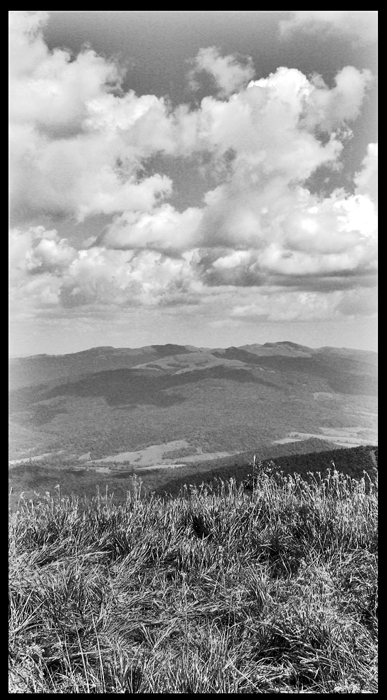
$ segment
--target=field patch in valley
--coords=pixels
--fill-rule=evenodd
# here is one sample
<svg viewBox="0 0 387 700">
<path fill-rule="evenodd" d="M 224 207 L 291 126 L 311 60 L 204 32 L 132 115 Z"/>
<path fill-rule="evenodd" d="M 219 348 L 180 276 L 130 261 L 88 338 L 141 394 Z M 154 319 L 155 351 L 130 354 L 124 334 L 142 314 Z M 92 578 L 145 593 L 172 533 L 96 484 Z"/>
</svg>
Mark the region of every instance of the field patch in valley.
<svg viewBox="0 0 387 700">
<path fill-rule="evenodd" d="M 165 453 L 172 452 L 184 448 L 188 448 L 190 444 L 185 440 L 175 440 L 169 442 L 153 445 L 150 446 L 141 450 L 123 452 L 105 457 L 97 460 L 93 460 L 93 463 L 115 462 L 128 462 L 138 467 L 144 467 L 162 463 L 165 464 L 165 460 L 164 457 Z M 191 451 L 195 451 L 194 446 Z"/>
<path fill-rule="evenodd" d="M 361 426 L 355 427 L 333 428 L 320 427 L 321 433 L 310 433 L 294 431 L 288 433 L 286 437 L 273 441 L 273 444 L 284 444 L 292 442 L 296 442 L 311 438 L 318 438 L 326 440 L 339 446 L 350 447 L 362 446 L 371 443 L 377 442 L 377 433 L 373 430 L 368 430 Z"/>
<path fill-rule="evenodd" d="M 183 466 L 185 463 L 203 461 L 230 456 L 237 453 L 237 451 L 232 452 L 228 451 L 219 451 L 204 453 L 200 447 L 190 446 L 188 442 L 182 439 L 154 445 L 148 447 L 141 450 L 121 452 L 117 454 L 104 457 L 96 460 L 92 460 L 94 464 L 114 462 L 115 463 L 129 463 L 137 468 L 157 468 Z M 177 458 L 176 453 L 180 450 L 188 450 L 192 453 Z M 170 457 L 166 456 L 170 453 Z"/>
</svg>

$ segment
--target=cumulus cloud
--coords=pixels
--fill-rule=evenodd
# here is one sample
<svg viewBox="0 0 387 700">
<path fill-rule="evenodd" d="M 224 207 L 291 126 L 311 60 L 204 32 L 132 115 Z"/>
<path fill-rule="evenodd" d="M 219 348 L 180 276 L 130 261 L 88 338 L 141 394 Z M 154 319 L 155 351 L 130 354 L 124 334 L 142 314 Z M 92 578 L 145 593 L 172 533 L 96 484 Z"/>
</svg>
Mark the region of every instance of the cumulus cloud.
<svg viewBox="0 0 387 700">
<path fill-rule="evenodd" d="M 346 122 L 355 120 L 359 115 L 366 89 L 370 85 L 372 78 L 370 71 L 366 70 L 360 71 L 351 66 L 345 66 L 335 77 L 335 87 L 330 90 L 319 76 L 315 76 L 310 83 L 315 84 L 310 96 L 310 101 L 305 114 L 305 124 L 310 128 L 318 127 L 327 132 L 342 125 Z"/>
<path fill-rule="evenodd" d="M 42 28 L 47 19 L 47 13 L 36 13 L 13 11 L 10 15 L 10 117 L 12 122 L 25 124 L 31 123 L 51 135 L 63 135 L 80 131 L 86 114 L 88 101 L 98 97 L 101 92 L 119 87 L 121 77 L 118 67 L 112 62 L 107 61 L 91 50 L 84 50 L 74 61 L 69 51 L 58 49 L 50 52 L 43 40 Z"/>
<path fill-rule="evenodd" d="M 132 92 L 122 94 L 121 85 L 123 74 L 118 65 L 99 56 L 89 48 L 74 56 L 64 49 L 49 51 L 43 40 L 42 27 L 47 18 L 45 13 L 10 12 L 11 69 L 10 74 L 10 139 L 11 211 L 26 217 L 39 213 L 72 215 L 80 220 L 89 215 L 129 210 L 149 211 L 158 199 L 170 194 L 172 182 L 160 173 L 148 179 L 142 175 L 141 160 L 160 150 L 167 152 L 172 149 L 171 124 L 164 101 L 151 95 L 138 97 Z"/>
<path fill-rule="evenodd" d="M 181 296 L 194 295 L 201 291 L 202 283 L 195 275 L 191 252 L 187 252 L 177 257 L 169 257 L 160 252 L 149 250 L 114 250 L 99 246 L 78 250 L 73 247 L 54 230 L 46 230 L 41 226 L 25 230 L 15 229 L 11 231 L 10 261 L 14 293 L 13 300 L 19 307 L 44 305 L 61 306 L 67 308 L 91 305 L 114 306 L 156 305 L 167 303 Z"/>
<path fill-rule="evenodd" d="M 361 171 L 356 174 L 354 180 L 356 187 L 356 194 L 363 195 L 372 201 L 377 201 L 378 184 L 377 180 L 378 174 L 377 166 L 378 158 L 378 144 L 372 143 L 368 145 L 367 154 L 364 159 Z"/>
<path fill-rule="evenodd" d="M 50 272 L 55 273 L 68 267 L 76 255 L 76 251 L 68 243 L 66 239 L 60 238 L 56 230 L 47 230 L 42 226 L 36 226 L 24 231 L 17 229 L 11 230 L 10 235 L 10 260 L 11 274 L 28 273 L 41 273 Z"/>
<path fill-rule="evenodd" d="M 203 72 L 211 76 L 215 84 L 220 97 L 226 97 L 238 91 L 247 85 L 254 75 L 254 67 L 251 57 L 231 56 L 232 55 L 222 56 L 216 47 L 201 48 L 193 62 L 194 66 L 189 73 L 189 77 L 191 88 L 196 89 L 199 87 L 198 76 Z"/>
<path fill-rule="evenodd" d="M 169 204 L 165 203 L 150 213 L 134 212 L 126 212 L 113 220 L 104 239 L 104 243 L 109 247 L 121 249 L 138 248 L 149 248 L 166 251 L 183 251 L 194 247 L 197 242 L 197 234 L 202 214 L 201 209 L 191 207 L 180 213 Z"/>
<path fill-rule="evenodd" d="M 49 141 L 41 135 L 26 129 L 11 127 L 11 148 L 10 169 L 11 191 L 11 208 L 18 214 L 25 213 L 26 218 L 45 213 L 72 216 L 81 221 L 88 216 L 100 213 L 111 214 L 128 210 L 150 211 L 157 202 L 172 191 L 171 179 L 159 173 L 147 178 L 138 173 L 137 164 L 121 162 L 125 157 L 125 148 L 117 141 L 87 136 Z M 126 168 L 126 173 L 121 172 Z"/>
<path fill-rule="evenodd" d="M 11 141 L 11 207 L 18 212 L 74 215 L 78 220 L 100 213 L 109 214 L 142 211 L 149 212 L 172 193 L 172 181 L 161 173 L 144 177 L 142 161 L 155 153 L 186 157 L 198 152 L 209 153 L 211 169 L 230 153 L 234 159 L 233 185 L 242 188 L 279 174 L 288 180 L 306 179 L 319 165 L 337 162 L 342 146 L 339 136 L 333 131 L 329 141 L 323 145 L 314 135 L 315 128 L 330 130 L 357 117 L 369 75 L 349 66 L 336 75 L 336 88 L 329 90 L 320 79 L 309 80 L 297 69 L 280 68 L 267 78 L 247 84 L 252 76 L 251 61 L 242 65 L 232 56 L 221 57 L 214 48 L 201 50 L 196 60 L 197 65 L 217 76 L 218 85 L 228 99 L 219 100 L 209 96 L 203 99 L 199 108 L 189 111 L 184 105 L 172 112 L 164 100 L 151 95 L 136 96 L 134 92 L 120 93 L 122 73 L 115 63 L 86 50 L 74 57 L 61 48 L 50 52 L 44 44 L 41 29 L 45 17 L 16 12 L 11 16 L 15 25 L 13 32 L 23 44 L 23 55 L 32 60 L 20 62 L 14 57 L 10 91 Z"/>
<path fill-rule="evenodd" d="M 40 31 L 48 19 L 48 15 L 47 11 L 12 11 L 9 13 L 10 59 L 10 72 L 14 75 L 22 72 L 31 71 L 38 65 L 47 54 L 47 47 L 41 39 Z"/>
<path fill-rule="evenodd" d="M 248 250 L 239 255 L 235 252 L 226 254 L 217 247 L 212 255 L 204 254 L 202 260 L 203 274 L 209 284 L 223 284 L 261 285 L 282 279 L 283 284 L 290 284 L 293 277 L 294 285 L 315 286 L 317 276 L 353 275 L 353 279 L 374 272 L 377 252 L 376 245 L 377 223 L 375 206 L 370 198 L 362 194 L 346 195 L 339 189 L 329 197 L 321 200 L 301 186 L 289 192 L 287 197 L 281 197 L 280 187 L 278 191 L 278 198 L 272 207 L 262 207 L 261 201 L 251 202 L 259 221 L 254 240 L 247 243 Z M 223 242 L 232 247 L 230 241 L 223 237 Z M 235 241 L 239 238 L 236 232 Z M 228 203 L 224 205 L 227 211 Z"/>
<path fill-rule="evenodd" d="M 315 34 L 323 32 L 327 34 L 346 36 L 357 42 L 364 43 L 375 42 L 377 39 L 377 11 L 290 11 L 290 16 L 280 21 L 279 25 L 282 36 L 286 37 L 291 35 L 296 31 L 301 29 Z"/>
<path fill-rule="evenodd" d="M 257 178 L 280 173 L 291 179 L 306 179 L 320 164 L 336 162 L 342 149 L 341 129 L 358 116 L 370 75 L 368 71 L 360 71 L 352 67 L 344 67 L 336 76 L 336 87 L 329 89 L 319 75 L 308 79 L 300 70 L 281 67 L 266 78 L 250 82 L 247 88 L 221 101 L 209 96 L 203 99 L 199 109 L 189 114 L 178 113 L 183 125 L 178 123 L 178 128 L 184 125 L 191 137 L 191 143 L 188 138 L 184 143 L 189 152 L 206 149 L 220 157 L 230 152 L 234 155 L 233 166 L 237 166 L 240 177 L 244 174 L 257 185 Z M 323 143 L 317 137 L 316 131 L 330 131 L 330 138 Z"/>
<path fill-rule="evenodd" d="M 20 218 L 11 235 L 11 277 L 15 307 L 66 309 L 203 303 L 238 290 L 259 290 L 259 300 L 237 305 L 233 312 L 235 319 L 263 315 L 272 320 L 328 317 L 332 313 L 351 314 L 354 308 L 370 310 L 368 291 L 376 263 L 376 145 L 370 143 L 352 195 L 341 189 L 324 198 L 310 192 L 304 183 L 320 165 L 338 168 L 345 139 L 361 108 L 371 75 L 348 65 L 339 71 L 330 89 L 318 75 L 307 77 L 298 69 L 281 67 L 267 77 L 253 81 L 252 61 L 222 55 L 214 48 L 202 49 L 196 57 L 191 79 L 204 70 L 216 81 L 216 96 L 208 94 L 194 110 L 182 105 L 172 109 L 165 99 L 122 91 L 122 72 L 118 66 L 88 49 L 75 56 L 64 50 L 49 51 L 41 35 L 46 13 L 12 13 L 11 120 L 11 205 Z M 179 211 L 168 202 L 175 183 L 161 170 L 164 156 L 201 160 L 218 182 L 198 205 Z M 110 217 L 103 235 L 71 244 L 54 230 L 29 224 L 40 216 L 66 216 L 78 223 L 99 213 Z M 147 158 L 161 153 L 159 173 L 147 171 Z M 366 288 L 363 297 L 355 291 Z"/>
<path fill-rule="evenodd" d="M 239 235 L 237 206 L 226 187 L 215 192 L 207 200 L 208 210 L 204 214 L 203 220 L 206 226 L 211 225 L 210 233 L 205 240 L 212 241 L 213 247 L 199 249 L 198 271 L 206 286 L 216 287 L 222 286 L 272 288 L 277 291 L 282 288 L 287 290 L 280 298 L 289 300 L 289 309 L 293 308 L 291 300 L 298 297 L 287 296 L 293 286 L 297 294 L 307 294 L 308 303 L 297 304 L 297 312 L 289 310 L 290 316 L 296 318 L 309 314 L 308 307 L 317 304 L 322 314 L 324 294 L 336 289 L 341 294 L 335 297 L 338 303 L 355 289 L 368 288 L 375 283 L 377 252 L 377 214 L 372 182 L 375 171 L 376 146 L 371 143 L 361 169 L 355 177 L 356 191 L 352 196 L 340 188 L 324 199 L 312 194 L 303 185 L 289 188 L 284 178 L 278 178 L 265 188 L 244 193 L 243 217 L 250 210 L 251 237 L 248 226 L 241 226 L 244 235 Z M 264 297 L 263 308 L 269 307 L 269 298 Z M 341 310 L 348 309 L 343 300 Z M 274 320 L 272 312 L 267 318 Z M 351 306 L 356 306 L 356 296 Z"/>
</svg>

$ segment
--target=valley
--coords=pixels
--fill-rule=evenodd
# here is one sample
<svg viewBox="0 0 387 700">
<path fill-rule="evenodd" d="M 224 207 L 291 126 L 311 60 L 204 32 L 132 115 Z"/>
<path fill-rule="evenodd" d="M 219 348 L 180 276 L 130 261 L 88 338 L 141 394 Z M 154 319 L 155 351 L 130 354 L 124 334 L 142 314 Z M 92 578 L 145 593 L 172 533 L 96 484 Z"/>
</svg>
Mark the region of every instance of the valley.
<svg viewBox="0 0 387 700">
<path fill-rule="evenodd" d="M 124 492 L 133 474 L 141 476 L 147 490 L 159 488 L 177 476 L 186 480 L 222 467 L 237 470 L 256 454 L 258 459 L 377 444 L 377 357 L 375 353 L 332 348 L 315 349 L 285 342 L 251 346 L 212 349 L 170 345 L 132 349 L 100 348 L 63 356 L 40 356 L 10 360 L 10 485 L 16 494 L 41 489 L 49 490 L 59 483 L 62 488 L 95 493 L 96 484 Z"/>
<path fill-rule="evenodd" d="M 33 357 L 10 361 L 10 460 L 16 460 L 61 451 L 68 456 L 81 456 L 90 452 L 90 459 L 126 459 L 120 453 L 141 451 L 152 446 L 184 441 L 185 457 L 203 453 L 234 452 L 292 437 L 293 432 L 317 436 L 331 435 L 333 441 L 342 437 L 344 441 L 354 438 L 352 432 L 356 427 L 358 444 L 365 440 L 374 441 L 376 426 L 376 371 L 377 357 L 375 353 L 320 348 L 316 350 L 288 342 L 246 348 L 204 349 L 181 346 L 153 346 L 137 349 L 97 348 L 73 355 Z M 154 457 L 159 462 L 162 454 Z"/>
</svg>

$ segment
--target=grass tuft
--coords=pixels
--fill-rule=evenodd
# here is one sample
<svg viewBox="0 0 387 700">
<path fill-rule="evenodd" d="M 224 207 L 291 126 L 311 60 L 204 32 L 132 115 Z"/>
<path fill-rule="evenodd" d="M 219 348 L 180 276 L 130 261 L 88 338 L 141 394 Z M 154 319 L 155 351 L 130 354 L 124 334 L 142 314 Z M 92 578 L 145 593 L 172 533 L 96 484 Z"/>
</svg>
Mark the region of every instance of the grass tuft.
<svg viewBox="0 0 387 700">
<path fill-rule="evenodd" d="M 260 470 L 258 464 L 253 483 L 237 485 L 234 479 L 211 486 L 184 487 L 177 497 L 144 497 L 139 481 L 124 503 L 117 503 L 107 493 L 88 500 L 60 495 L 60 490 L 37 503 L 21 498 L 16 512 L 10 514 L 9 561 L 9 692 L 108 693 L 268 693 L 272 692 L 317 693 L 377 692 L 377 484 L 366 479 L 355 480 L 334 470 L 323 477 L 315 476 L 307 481 L 298 476 Z"/>
</svg>

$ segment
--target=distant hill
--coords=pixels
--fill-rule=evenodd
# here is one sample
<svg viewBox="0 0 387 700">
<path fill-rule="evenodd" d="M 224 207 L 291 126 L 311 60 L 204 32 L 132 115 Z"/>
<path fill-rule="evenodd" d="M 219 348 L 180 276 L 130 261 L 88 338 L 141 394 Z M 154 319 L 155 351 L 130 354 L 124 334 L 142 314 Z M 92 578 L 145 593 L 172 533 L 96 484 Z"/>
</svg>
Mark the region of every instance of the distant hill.
<svg viewBox="0 0 387 700">
<path fill-rule="evenodd" d="M 63 379 L 73 379 L 81 375 L 107 370 L 129 368 L 141 363 L 163 356 L 172 349 L 174 354 L 179 354 L 180 346 L 150 346 L 137 349 L 108 347 L 98 347 L 75 353 L 60 355 L 37 355 L 29 357 L 10 359 L 10 389 L 14 390 L 23 387 L 43 384 L 52 380 Z M 161 351 L 156 348 L 162 347 Z"/>
<path fill-rule="evenodd" d="M 343 445 L 376 443 L 377 354 L 371 352 L 339 348 L 309 348 L 289 342 L 226 348 L 200 348 L 170 344 L 131 348 L 100 347 L 65 355 L 40 355 L 10 360 L 10 458 L 15 459 L 61 450 L 72 456 L 90 452 L 93 459 L 183 439 L 191 445 L 193 456 L 199 448 L 205 452 L 250 450 L 277 440 L 319 438 Z"/>
<path fill-rule="evenodd" d="M 326 347 L 315 349 L 289 342 L 278 342 L 217 349 L 201 348 L 171 344 L 146 346 L 141 348 L 116 348 L 109 346 L 102 346 L 79 352 L 60 355 L 52 355 L 42 354 L 28 357 L 12 358 L 10 362 L 9 382 L 11 391 L 23 387 L 46 383 L 52 380 L 63 378 L 72 379 L 80 375 L 109 370 L 130 368 L 160 361 L 161 358 L 172 358 L 182 355 L 190 355 L 186 360 L 186 367 L 190 368 L 199 357 L 204 361 L 215 357 L 227 360 L 238 360 L 247 364 L 260 363 L 255 357 L 288 357 L 297 358 L 326 357 L 331 361 L 335 356 L 339 361 L 345 358 L 375 367 L 377 363 L 377 354 L 372 352 L 342 348 Z"/>
</svg>

